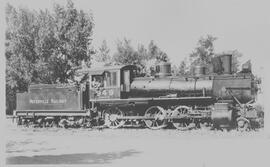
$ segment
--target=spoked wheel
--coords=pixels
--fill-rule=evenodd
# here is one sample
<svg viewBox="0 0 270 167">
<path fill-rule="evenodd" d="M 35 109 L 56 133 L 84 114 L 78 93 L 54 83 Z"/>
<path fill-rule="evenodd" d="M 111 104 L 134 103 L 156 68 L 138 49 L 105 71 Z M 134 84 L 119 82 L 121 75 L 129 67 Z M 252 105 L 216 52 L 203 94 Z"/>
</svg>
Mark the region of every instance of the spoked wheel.
<svg viewBox="0 0 270 167">
<path fill-rule="evenodd" d="M 167 126 L 167 120 L 165 118 L 166 114 L 165 110 L 161 107 L 157 106 L 153 106 L 149 108 L 148 108 L 145 113 L 145 117 L 151 118 L 149 119 L 144 120 L 145 123 L 147 127 L 154 130 L 163 128 Z"/>
<path fill-rule="evenodd" d="M 249 129 L 249 122 L 246 118 L 242 117 L 239 117 L 237 120 L 237 127 L 238 131 L 244 132 L 242 131 L 248 131 Z"/>
<path fill-rule="evenodd" d="M 185 115 L 186 117 L 188 113 L 190 108 L 186 106 L 180 106 L 176 107 L 172 113 L 172 117 L 179 117 L 178 119 L 172 119 L 172 123 L 175 128 L 183 131 L 186 130 L 190 129 L 192 124 L 192 120 L 191 120 L 187 118 L 185 118 Z M 184 118 L 180 118 L 181 117 L 182 117 Z"/>
<path fill-rule="evenodd" d="M 120 120 L 117 118 L 124 116 L 123 112 L 118 108 L 108 108 L 110 109 L 106 109 L 103 113 L 103 116 L 105 124 L 103 124 L 109 127 L 109 128 L 114 129 L 118 128 L 124 125 L 125 123 L 125 121 L 124 120 Z"/>
</svg>

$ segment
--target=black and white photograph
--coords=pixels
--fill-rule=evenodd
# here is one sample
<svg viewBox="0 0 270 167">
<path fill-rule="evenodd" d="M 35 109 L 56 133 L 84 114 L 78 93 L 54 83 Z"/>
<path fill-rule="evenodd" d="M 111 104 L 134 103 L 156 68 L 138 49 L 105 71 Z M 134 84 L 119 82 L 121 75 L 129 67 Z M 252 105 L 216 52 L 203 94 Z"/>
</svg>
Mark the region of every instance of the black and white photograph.
<svg viewBox="0 0 270 167">
<path fill-rule="evenodd" d="M 270 2 L 266 0 L 139 0 L 5 0 L 3 4 L 2 29 L 3 42 L 1 66 L 1 78 L 3 82 L 1 89 L 3 138 L 1 140 L 3 151 L 1 155 L 1 166 L 90 166 L 141 167 L 145 166 L 210 167 L 265 167 L 270 165 L 269 156 L 270 151 L 269 94 L 269 82 L 270 14 Z"/>
</svg>

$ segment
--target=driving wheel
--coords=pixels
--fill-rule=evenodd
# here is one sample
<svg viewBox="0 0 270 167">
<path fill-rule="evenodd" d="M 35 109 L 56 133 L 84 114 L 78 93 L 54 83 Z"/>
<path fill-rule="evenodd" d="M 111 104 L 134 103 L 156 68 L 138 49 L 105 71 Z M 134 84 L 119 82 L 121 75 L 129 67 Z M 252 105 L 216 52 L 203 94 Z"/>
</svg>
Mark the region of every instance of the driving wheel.
<svg viewBox="0 0 270 167">
<path fill-rule="evenodd" d="M 172 113 L 172 117 L 175 117 L 175 119 L 172 119 L 172 123 L 175 128 L 179 130 L 183 130 L 182 131 L 190 129 L 192 124 L 192 120 L 188 118 L 187 118 L 190 108 L 186 106 L 179 106 L 175 108 Z"/>
<path fill-rule="evenodd" d="M 125 121 L 124 120 L 120 120 L 117 118 L 124 116 L 123 112 L 118 108 L 110 108 L 106 109 L 103 113 L 104 123 L 105 121 L 104 125 L 108 126 L 109 128 L 114 129 L 118 128 L 124 125 L 125 123 Z"/>
<path fill-rule="evenodd" d="M 149 108 L 148 108 L 145 113 L 145 115 L 146 119 L 144 121 L 147 127 L 154 130 L 163 128 L 167 126 L 167 120 L 165 119 L 166 113 L 164 109 L 162 107 L 158 106 L 153 106 Z"/>
</svg>

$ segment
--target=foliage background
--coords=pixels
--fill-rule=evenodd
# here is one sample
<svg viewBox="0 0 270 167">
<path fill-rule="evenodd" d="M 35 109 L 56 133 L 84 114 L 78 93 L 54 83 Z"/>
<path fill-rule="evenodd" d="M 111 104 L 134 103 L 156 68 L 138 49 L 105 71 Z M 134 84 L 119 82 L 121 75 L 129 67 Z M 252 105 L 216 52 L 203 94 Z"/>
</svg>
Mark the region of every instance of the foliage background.
<svg viewBox="0 0 270 167">
<path fill-rule="evenodd" d="M 66 5 L 53 4 L 53 10 L 40 10 L 38 11 L 20 7 L 16 8 L 7 3 L 5 10 L 6 16 L 5 48 L 6 66 L 6 113 L 10 115 L 16 107 L 16 92 L 23 92 L 27 91 L 29 84 L 36 83 L 54 84 L 57 83 L 75 83 L 75 71 L 79 68 L 87 68 L 98 63 L 102 63 L 104 65 L 133 64 L 140 67 L 142 76 L 152 74 L 154 67 L 157 63 L 170 61 L 169 56 L 158 46 L 154 40 L 151 40 L 147 46 L 140 44 L 135 48 L 130 39 L 125 38 L 116 42 L 116 51 L 111 54 L 111 48 L 108 47 L 106 39 L 102 41 L 101 47 L 95 48 L 92 45 L 94 29 L 94 23 L 93 14 L 76 8 L 71 0 L 67 0 Z M 218 38 L 211 35 L 199 38 L 197 45 L 191 53 L 183 60 L 179 64 L 172 67 L 172 72 L 175 76 L 191 74 L 191 67 L 200 64 L 209 65 L 212 59 L 216 54 L 214 48 L 214 43 Z M 238 58 L 243 55 L 237 50 L 233 50 L 222 53 L 228 53 L 233 55 L 233 71 L 237 72 L 239 65 Z"/>
<path fill-rule="evenodd" d="M 91 47 L 92 36 L 94 24 L 92 14 L 76 9 L 72 1 L 67 1 L 66 7 L 55 3 L 52 12 L 45 10 L 36 11 L 23 8 L 19 8 L 17 9 L 8 4 L 6 7 L 6 22 L 7 26 L 6 31 L 5 53 L 6 59 L 6 112 L 9 113 L 15 109 L 15 96 L 16 92 L 22 92 L 27 91 L 28 85 L 32 83 L 46 83 L 50 84 L 57 83 L 70 83 L 74 81 L 74 77 L 75 67 L 80 66 L 84 61 L 89 66 L 93 51 Z"/>
</svg>

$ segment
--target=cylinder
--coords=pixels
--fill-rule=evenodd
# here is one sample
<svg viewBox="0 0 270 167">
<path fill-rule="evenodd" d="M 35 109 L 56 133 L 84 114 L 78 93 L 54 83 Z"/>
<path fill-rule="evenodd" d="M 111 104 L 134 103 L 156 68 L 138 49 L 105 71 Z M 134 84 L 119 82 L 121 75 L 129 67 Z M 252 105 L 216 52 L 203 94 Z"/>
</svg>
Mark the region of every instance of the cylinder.
<svg viewBox="0 0 270 167">
<path fill-rule="evenodd" d="M 228 54 L 229 55 L 224 55 L 220 56 L 222 62 L 223 70 L 224 70 L 223 73 L 226 74 L 231 74 L 232 59 L 232 55 Z"/>
</svg>

